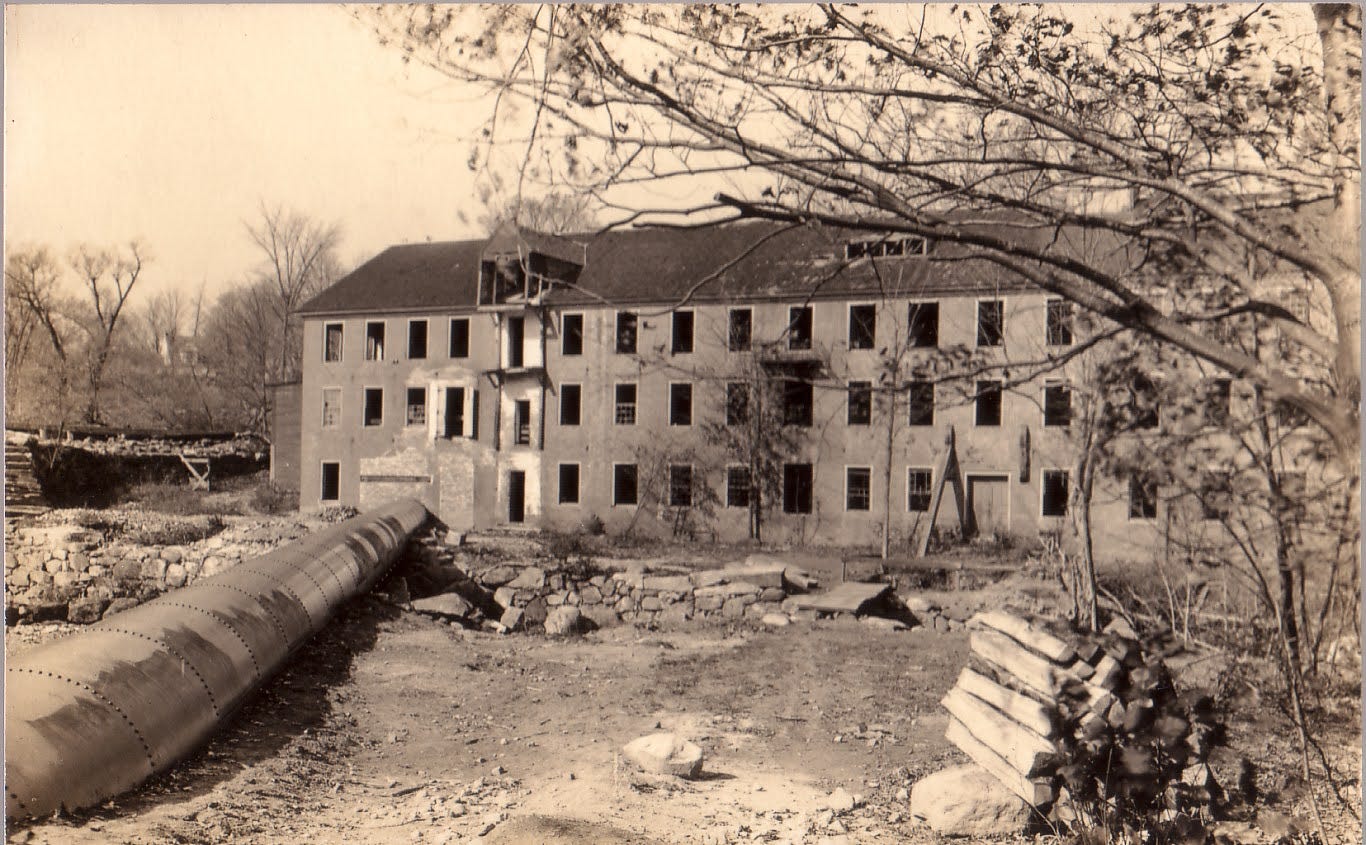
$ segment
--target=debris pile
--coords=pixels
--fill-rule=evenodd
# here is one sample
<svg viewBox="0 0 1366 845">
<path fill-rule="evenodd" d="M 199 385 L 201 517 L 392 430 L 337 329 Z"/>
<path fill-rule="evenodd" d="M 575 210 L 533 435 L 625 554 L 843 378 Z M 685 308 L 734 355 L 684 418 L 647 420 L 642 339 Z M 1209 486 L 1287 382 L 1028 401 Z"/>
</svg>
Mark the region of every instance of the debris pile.
<svg viewBox="0 0 1366 845">
<path fill-rule="evenodd" d="M 1218 792 L 1208 767 L 1209 752 L 1221 738 L 1210 697 L 1198 695 L 1179 696 L 1160 657 L 1146 657 L 1133 631 L 1118 620 L 1100 635 L 1090 636 L 1068 631 L 1053 631 L 1000 611 L 977 614 L 970 622 L 972 651 L 979 668 L 965 667 L 942 704 L 951 713 L 946 737 L 1000 783 L 1038 811 L 1064 822 L 1087 822 L 1088 808 L 1120 805 L 1142 814 L 1200 813 L 1209 809 Z"/>
</svg>

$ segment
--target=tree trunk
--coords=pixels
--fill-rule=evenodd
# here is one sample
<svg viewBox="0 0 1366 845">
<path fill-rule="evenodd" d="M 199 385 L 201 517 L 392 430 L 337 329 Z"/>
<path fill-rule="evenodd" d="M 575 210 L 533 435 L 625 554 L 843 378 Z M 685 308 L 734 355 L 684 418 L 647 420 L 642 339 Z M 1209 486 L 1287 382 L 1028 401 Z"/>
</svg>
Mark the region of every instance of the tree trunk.
<svg viewBox="0 0 1366 845">
<path fill-rule="evenodd" d="M 888 560 L 890 553 L 890 537 L 892 514 L 892 498 L 891 493 L 892 465 L 896 419 L 896 394 L 894 389 L 889 395 L 889 406 L 887 410 L 887 420 L 884 471 L 884 498 L 881 554 L 882 560 Z M 893 385 L 897 384 L 894 376 Z"/>
</svg>

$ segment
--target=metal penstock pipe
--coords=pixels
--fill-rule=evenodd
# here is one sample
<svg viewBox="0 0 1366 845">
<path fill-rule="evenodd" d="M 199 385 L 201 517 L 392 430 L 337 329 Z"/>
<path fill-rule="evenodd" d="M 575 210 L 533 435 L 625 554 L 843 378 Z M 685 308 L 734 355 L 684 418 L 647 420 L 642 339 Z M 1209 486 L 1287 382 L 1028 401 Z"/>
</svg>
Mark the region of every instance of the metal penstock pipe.
<svg viewBox="0 0 1366 845">
<path fill-rule="evenodd" d="M 221 573 L 104 620 L 75 635 L 40 646 L 8 662 L 5 679 L 6 820 L 15 820 L 88 807 L 120 794 L 168 768 L 200 745 L 313 634 L 322 629 L 339 606 L 373 586 L 400 554 L 412 533 L 428 519 L 427 510 L 416 500 L 402 500 L 360 515 Z"/>
</svg>

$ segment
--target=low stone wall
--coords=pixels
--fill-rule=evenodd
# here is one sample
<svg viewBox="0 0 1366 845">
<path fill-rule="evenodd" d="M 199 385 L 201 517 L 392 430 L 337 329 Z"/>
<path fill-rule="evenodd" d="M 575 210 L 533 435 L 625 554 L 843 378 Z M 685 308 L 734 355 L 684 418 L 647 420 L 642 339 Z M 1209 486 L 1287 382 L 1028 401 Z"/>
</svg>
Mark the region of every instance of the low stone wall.
<svg viewBox="0 0 1366 845">
<path fill-rule="evenodd" d="M 231 567 L 244 560 L 268 552 L 285 541 L 301 536 L 308 530 L 303 526 L 274 526 L 248 522 L 228 528 L 218 535 L 188 545 L 157 547 L 137 545 L 116 540 L 106 544 L 99 533 L 76 525 L 17 526 L 7 523 L 5 533 L 6 624 L 55 620 L 86 624 L 148 600 L 170 589 L 182 587 Z"/>
<path fill-rule="evenodd" d="M 600 627 L 620 623 L 656 624 L 680 623 L 695 618 L 760 618 L 767 614 L 792 610 L 782 604 L 796 587 L 786 576 L 782 567 L 738 567 L 692 572 L 651 572 L 643 564 L 625 564 L 625 569 L 590 574 L 548 570 L 539 565 L 497 565 L 473 574 L 474 580 L 493 593 L 494 601 L 503 609 L 514 609 L 513 621 L 526 625 L 540 625 L 557 606 L 573 606 Z M 605 567 L 616 562 L 604 561 Z"/>
</svg>

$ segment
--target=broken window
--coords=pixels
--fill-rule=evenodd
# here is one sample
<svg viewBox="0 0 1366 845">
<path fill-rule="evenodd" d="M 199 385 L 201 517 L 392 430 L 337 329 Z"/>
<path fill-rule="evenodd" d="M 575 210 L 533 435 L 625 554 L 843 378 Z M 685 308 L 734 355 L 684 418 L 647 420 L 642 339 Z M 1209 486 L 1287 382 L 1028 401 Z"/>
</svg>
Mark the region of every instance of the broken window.
<svg viewBox="0 0 1366 845">
<path fill-rule="evenodd" d="M 1068 515 L 1069 479 L 1067 470 L 1045 470 L 1042 475 L 1042 517 L 1060 517 Z"/>
<path fill-rule="evenodd" d="M 674 507 L 692 507 L 692 467 L 688 465 L 670 465 L 669 470 L 669 506 Z"/>
<path fill-rule="evenodd" d="M 812 383 L 795 379 L 786 379 L 783 384 L 783 421 L 785 425 L 808 427 L 813 424 L 813 388 Z"/>
<path fill-rule="evenodd" d="M 1155 519 L 1157 510 L 1157 486 L 1155 481 L 1140 474 L 1134 474 L 1129 477 L 1128 514 L 1130 519 Z"/>
<path fill-rule="evenodd" d="M 742 382 L 732 382 L 727 384 L 726 393 L 726 424 L 731 426 L 742 425 L 748 421 L 748 404 L 749 394 L 748 385 Z"/>
<path fill-rule="evenodd" d="M 1002 300 L 987 300 L 978 302 L 977 327 L 977 347 L 994 347 L 1003 345 L 1004 335 L 1004 305 Z"/>
<path fill-rule="evenodd" d="M 783 470 L 783 509 L 786 514 L 810 514 L 812 510 L 813 468 L 811 464 L 785 464 Z"/>
<path fill-rule="evenodd" d="M 1157 385 L 1148 377 L 1140 372 L 1134 375 L 1132 391 L 1134 410 L 1134 426 L 1139 429 L 1154 429 L 1158 427 L 1160 422 L 1160 416 L 1159 395 Z"/>
<path fill-rule="evenodd" d="M 1206 520 L 1225 520 L 1229 518 L 1231 496 L 1230 481 L 1227 477 L 1215 472 L 1202 473 L 1199 494 L 1202 518 Z"/>
<path fill-rule="evenodd" d="M 872 397 L 872 386 L 870 381 L 855 381 L 849 383 L 847 391 L 847 425 L 869 425 L 871 421 Z"/>
<path fill-rule="evenodd" d="M 671 350 L 672 354 L 688 354 L 693 352 L 694 338 L 694 311 L 675 311 L 672 316 Z"/>
<path fill-rule="evenodd" d="M 514 400 L 514 445 L 529 445 L 531 441 L 530 437 L 531 419 L 530 400 Z"/>
<path fill-rule="evenodd" d="M 1002 382 L 997 380 L 984 380 L 976 382 L 975 417 L 975 424 L 979 426 L 1001 426 L 1002 397 Z"/>
<path fill-rule="evenodd" d="M 809 306 L 789 308 L 788 345 L 789 350 L 808 350 L 812 348 L 813 330 L 813 308 Z"/>
<path fill-rule="evenodd" d="M 467 358 L 469 354 L 470 334 L 470 323 L 468 318 L 452 318 L 450 324 L 449 358 Z"/>
<path fill-rule="evenodd" d="M 406 405 L 405 424 L 409 426 L 426 425 L 426 404 L 427 390 L 422 387 L 409 387 L 406 391 Z"/>
<path fill-rule="evenodd" d="M 636 424 L 637 408 L 637 386 L 633 383 L 628 384 L 616 384 L 615 389 L 615 403 L 614 422 L 619 425 L 632 425 Z"/>
<path fill-rule="evenodd" d="M 907 480 L 907 508 L 909 512 L 928 512 L 931 503 L 932 493 L 932 470 L 927 468 L 909 468 Z"/>
<path fill-rule="evenodd" d="M 750 349 L 752 340 L 752 309 L 746 308 L 736 308 L 729 311 L 728 322 L 728 350 L 733 351 L 746 351 Z"/>
<path fill-rule="evenodd" d="M 507 368 L 520 368 L 524 366 L 525 326 L 525 318 L 520 317 L 509 317 L 507 321 Z"/>
<path fill-rule="evenodd" d="M 862 240 L 849 242 L 845 246 L 845 258 L 851 260 L 862 258 L 893 257 L 908 255 L 926 255 L 927 247 L 926 240 L 917 236 L 886 238 L 876 240 Z"/>
<path fill-rule="evenodd" d="M 1276 417 L 1279 427 L 1284 430 L 1300 428 L 1308 425 L 1310 420 L 1308 414 L 1296 405 L 1284 401 L 1276 403 L 1275 408 Z"/>
<path fill-rule="evenodd" d="M 379 322 L 367 322 L 365 326 L 365 361 L 384 361 L 384 351 L 386 324 L 380 320 Z"/>
<path fill-rule="evenodd" d="M 1067 346 L 1073 343 L 1072 321 L 1073 317 L 1073 304 L 1063 299 L 1047 299 L 1046 304 L 1046 343 L 1050 346 Z"/>
<path fill-rule="evenodd" d="M 868 350 L 874 348 L 876 335 L 876 307 L 872 305 L 852 305 L 849 309 L 848 344 L 850 349 Z"/>
<path fill-rule="evenodd" d="M 580 314 L 565 314 L 562 318 L 561 330 L 562 338 L 562 356 L 577 356 L 583 354 L 584 316 Z"/>
<path fill-rule="evenodd" d="M 939 302 L 916 302 L 910 304 L 908 308 L 908 334 L 912 348 L 932 348 L 938 346 L 939 315 Z"/>
<path fill-rule="evenodd" d="M 324 327 L 324 349 L 323 356 L 324 362 L 342 362 L 343 348 L 343 323 L 327 323 Z"/>
<path fill-rule="evenodd" d="M 368 427 L 383 425 L 383 390 L 379 388 L 365 388 L 363 392 L 364 399 L 363 404 L 363 425 Z"/>
<path fill-rule="evenodd" d="M 615 342 L 615 351 L 619 354 L 635 354 L 637 349 L 638 327 L 638 320 L 637 315 L 631 312 L 622 311 L 617 313 L 616 335 Z"/>
<path fill-rule="evenodd" d="M 613 505 L 636 505 L 638 501 L 637 468 L 636 464 L 613 464 Z"/>
<path fill-rule="evenodd" d="M 935 400 L 935 386 L 933 381 L 919 379 L 911 380 L 908 386 L 908 393 L 909 415 L 908 424 L 912 426 L 932 426 L 934 422 Z"/>
<path fill-rule="evenodd" d="M 1065 427 L 1070 425 L 1071 419 L 1071 399 L 1070 388 L 1060 382 L 1047 382 L 1044 389 L 1044 406 L 1043 423 L 1045 427 Z"/>
<path fill-rule="evenodd" d="M 409 320 L 408 329 L 408 359 L 426 359 L 428 349 L 428 320 Z"/>
<path fill-rule="evenodd" d="M 340 500 L 339 489 L 340 465 L 336 462 L 322 462 L 321 467 L 321 481 L 320 500 L 324 502 L 334 502 Z"/>
<path fill-rule="evenodd" d="M 846 471 L 846 511 L 870 511 L 871 495 L 871 469 L 867 467 L 848 467 Z"/>
<path fill-rule="evenodd" d="M 582 387 L 577 384 L 562 384 L 560 390 L 560 425 L 565 426 L 578 426 L 581 422 L 581 399 Z"/>
<path fill-rule="evenodd" d="M 688 426 L 692 424 L 692 385 L 688 383 L 672 383 L 670 387 L 670 400 L 669 415 L 670 425 L 681 426 Z"/>
<path fill-rule="evenodd" d="M 580 499 L 579 489 L 580 483 L 580 465 L 576 463 L 560 463 L 558 474 L 558 503 L 563 504 L 577 504 Z"/>
<path fill-rule="evenodd" d="M 341 412 L 342 392 L 340 388 L 327 388 L 322 391 L 322 417 L 321 424 L 323 428 L 335 428 L 339 426 L 341 421 Z"/>
<path fill-rule="evenodd" d="M 748 508 L 750 504 L 751 487 L 748 467 L 727 467 L 726 507 Z"/>
</svg>

